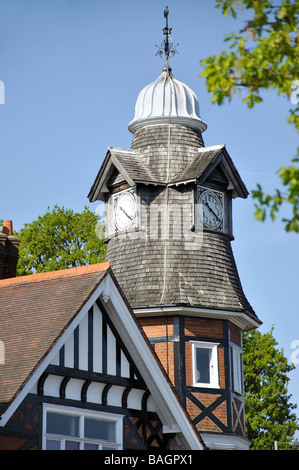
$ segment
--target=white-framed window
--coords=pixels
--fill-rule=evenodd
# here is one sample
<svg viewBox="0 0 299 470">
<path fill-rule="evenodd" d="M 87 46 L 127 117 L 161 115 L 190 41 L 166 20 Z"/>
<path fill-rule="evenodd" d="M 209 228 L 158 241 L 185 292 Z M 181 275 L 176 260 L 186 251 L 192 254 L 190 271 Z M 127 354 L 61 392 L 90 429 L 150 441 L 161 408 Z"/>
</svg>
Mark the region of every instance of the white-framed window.
<svg viewBox="0 0 299 470">
<path fill-rule="evenodd" d="M 191 341 L 192 347 L 192 355 L 193 377 L 193 385 L 199 387 L 215 388 L 219 388 L 218 358 L 218 347 L 219 343 L 205 342 Z"/>
<path fill-rule="evenodd" d="M 233 388 L 235 392 L 242 394 L 242 355 L 241 350 L 238 349 L 234 347 L 232 348 L 233 366 Z"/>
<path fill-rule="evenodd" d="M 123 433 L 123 416 L 119 415 L 75 408 L 44 404 L 43 409 L 43 449 L 50 450 L 118 450 L 122 449 Z"/>
</svg>

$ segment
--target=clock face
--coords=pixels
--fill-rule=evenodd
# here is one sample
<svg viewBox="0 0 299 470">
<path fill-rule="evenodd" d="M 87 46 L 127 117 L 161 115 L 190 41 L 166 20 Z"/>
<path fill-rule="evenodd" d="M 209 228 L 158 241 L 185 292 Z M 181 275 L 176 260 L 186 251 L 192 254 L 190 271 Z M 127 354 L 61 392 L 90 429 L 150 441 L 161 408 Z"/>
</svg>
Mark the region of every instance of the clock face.
<svg viewBox="0 0 299 470">
<path fill-rule="evenodd" d="M 136 213 L 136 204 L 135 197 L 133 193 L 129 191 L 126 191 L 115 196 L 114 215 L 115 213 L 115 230 L 120 231 L 126 230 L 130 228 L 135 225 Z"/>
<path fill-rule="evenodd" d="M 202 206 L 203 225 L 208 228 L 216 230 L 223 228 L 223 210 L 222 195 L 215 192 L 211 190 L 204 190 L 199 196 L 198 202 L 203 205 Z"/>
</svg>

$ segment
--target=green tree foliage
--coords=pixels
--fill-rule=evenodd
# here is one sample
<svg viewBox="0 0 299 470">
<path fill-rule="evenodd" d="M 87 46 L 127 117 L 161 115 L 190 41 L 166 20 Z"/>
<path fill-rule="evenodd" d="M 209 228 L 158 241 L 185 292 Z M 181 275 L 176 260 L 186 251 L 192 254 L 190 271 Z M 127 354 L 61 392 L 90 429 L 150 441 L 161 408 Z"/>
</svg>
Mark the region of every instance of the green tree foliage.
<svg viewBox="0 0 299 470">
<path fill-rule="evenodd" d="M 254 330 L 243 334 L 243 352 L 244 374 L 246 433 L 247 437 L 252 441 L 251 450 L 269 450 L 273 449 L 275 440 L 282 442 L 289 442 L 294 439 L 294 434 L 298 427 L 296 416 L 292 411 L 297 407 L 289 402 L 291 395 L 288 395 L 287 388 L 289 380 L 288 373 L 294 369 L 294 365 L 290 365 L 284 355 L 282 350 L 278 350 L 276 341 L 273 336 L 273 329 L 268 333 L 262 334 L 259 330 Z"/>
<path fill-rule="evenodd" d="M 61 208 L 55 205 L 53 209 L 48 208 L 46 213 L 35 221 L 25 224 L 23 228 L 15 234 L 20 238 L 19 259 L 17 267 L 17 276 L 63 269 L 96 263 L 104 261 L 105 253 L 105 246 L 102 240 L 97 237 L 96 233 L 101 225 L 100 218 L 86 207 L 81 213 L 76 213 L 70 209 Z"/>
<path fill-rule="evenodd" d="M 205 68 L 200 75 L 205 77 L 208 90 L 212 95 L 212 102 L 221 105 L 227 99 L 231 100 L 237 91 L 242 97 L 244 103 L 250 108 L 263 101 L 262 94 L 263 90 L 274 90 L 277 94 L 287 98 L 290 102 L 290 108 L 288 122 L 294 125 L 298 133 L 299 131 L 299 0 L 279 0 L 275 1 L 261 0 L 215 0 L 217 8 L 221 9 L 223 14 L 237 18 L 240 13 L 248 15 L 245 25 L 238 34 L 233 32 L 224 39 L 229 49 L 216 56 L 212 56 L 200 61 Z M 284 166 L 278 170 L 281 190 L 274 190 L 273 194 L 265 194 L 260 184 L 252 193 L 256 208 L 255 217 L 259 220 L 264 220 L 268 214 L 275 221 L 282 204 L 290 209 L 290 215 L 283 220 L 286 231 L 299 232 L 299 147 L 297 153 L 291 161 L 290 165 Z"/>
</svg>

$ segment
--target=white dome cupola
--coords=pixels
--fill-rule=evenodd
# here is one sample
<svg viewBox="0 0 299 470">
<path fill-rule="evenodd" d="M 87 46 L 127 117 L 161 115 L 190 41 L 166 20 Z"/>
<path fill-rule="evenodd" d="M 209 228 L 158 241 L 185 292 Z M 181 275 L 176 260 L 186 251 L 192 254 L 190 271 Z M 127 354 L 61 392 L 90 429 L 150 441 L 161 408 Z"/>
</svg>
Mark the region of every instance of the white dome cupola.
<svg viewBox="0 0 299 470">
<path fill-rule="evenodd" d="M 172 28 L 168 28 L 168 6 L 163 13 L 166 20 L 166 27 L 162 29 L 165 37 L 156 55 L 162 56 L 164 51 L 166 59 L 166 63 L 160 76 L 153 82 L 143 88 L 138 97 L 135 107 L 135 114 L 134 119 L 130 122 L 128 127 L 130 132 L 134 133 L 139 129 L 153 125 L 164 124 L 176 124 L 189 127 L 201 133 L 206 130 L 207 124 L 202 120 L 200 116 L 198 99 L 193 91 L 186 85 L 175 78 L 172 74 L 169 65 L 170 54 L 175 55 L 177 52 L 170 35 Z"/>
<path fill-rule="evenodd" d="M 201 133 L 206 130 L 207 124 L 201 119 L 199 109 L 199 102 L 194 92 L 186 85 L 178 80 L 172 75 L 170 67 L 167 64 L 163 69 L 162 74 L 153 82 L 143 88 L 138 97 L 135 107 L 135 115 L 128 127 L 133 134 L 137 130 L 143 127 L 159 124 L 178 124 L 200 130 Z"/>
</svg>

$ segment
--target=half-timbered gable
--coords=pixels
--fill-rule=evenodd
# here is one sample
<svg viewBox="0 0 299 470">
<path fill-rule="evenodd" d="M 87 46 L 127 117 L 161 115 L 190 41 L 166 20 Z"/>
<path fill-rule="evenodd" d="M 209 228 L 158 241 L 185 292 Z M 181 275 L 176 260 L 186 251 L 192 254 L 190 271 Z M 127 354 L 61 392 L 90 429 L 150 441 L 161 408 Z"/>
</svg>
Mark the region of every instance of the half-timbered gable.
<svg viewBox="0 0 299 470">
<path fill-rule="evenodd" d="M 0 398 L 1 402 L 0 449 L 155 449 L 176 448 L 180 441 L 186 449 L 199 449 L 203 447 L 201 440 L 181 406 L 169 381 L 119 288 L 107 262 L 103 264 L 0 281 L 1 314 L 1 339 L 5 347 L 5 360 L 1 366 Z"/>
</svg>

